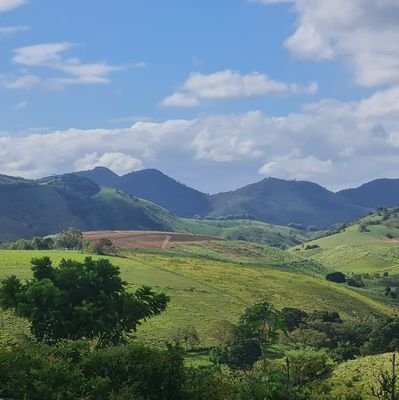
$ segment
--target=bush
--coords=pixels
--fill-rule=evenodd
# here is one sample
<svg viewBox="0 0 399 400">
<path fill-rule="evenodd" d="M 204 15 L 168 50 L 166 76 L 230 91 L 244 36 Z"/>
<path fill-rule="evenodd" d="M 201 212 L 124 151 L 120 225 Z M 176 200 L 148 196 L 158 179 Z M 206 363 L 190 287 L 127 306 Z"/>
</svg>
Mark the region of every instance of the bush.
<svg viewBox="0 0 399 400">
<path fill-rule="evenodd" d="M 365 284 L 361 276 L 359 275 L 352 275 L 348 280 L 347 282 L 349 286 L 358 288 L 362 288 L 365 287 Z"/>
<path fill-rule="evenodd" d="M 331 281 L 337 283 L 345 283 L 346 281 L 346 275 L 341 272 L 334 272 L 326 275 L 326 280 Z"/>
<path fill-rule="evenodd" d="M 0 349 L 0 396 L 16 399 L 43 400 L 58 400 L 91 399 L 95 400 L 116 399 L 137 400 L 141 399 L 152 400 L 182 400 L 182 388 L 184 381 L 184 366 L 182 353 L 180 349 L 171 346 L 166 350 L 155 349 L 139 344 L 111 348 L 98 351 L 90 351 L 88 346 L 82 342 L 67 342 L 55 347 L 46 346 L 30 343 L 24 346 L 15 346 L 9 350 Z"/>
</svg>

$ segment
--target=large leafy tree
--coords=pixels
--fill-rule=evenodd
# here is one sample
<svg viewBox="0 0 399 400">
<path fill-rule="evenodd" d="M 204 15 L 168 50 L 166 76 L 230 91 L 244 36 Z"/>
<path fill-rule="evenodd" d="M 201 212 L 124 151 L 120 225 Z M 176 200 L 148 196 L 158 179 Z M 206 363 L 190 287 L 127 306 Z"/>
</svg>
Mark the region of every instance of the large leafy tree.
<svg viewBox="0 0 399 400">
<path fill-rule="evenodd" d="M 14 310 L 15 314 L 30 320 L 32 333 L 39 342 L 55 343 L 64 339 L 95 339 L 99 347 L 122 342 L 128 333 L 136 330 L 141 321 L 159 314 L 166 308 L 169 298 L 163 293 L 158 294 L 148 287 L 142 287 L 131 293 L 126 290 L 126 282 L 122 281 L 119 269 L 111 264 L 110 260 L 104 259 L 94 260 L 88 256 L 83 263 L 71 260 L 62 260 L 57 268 L 53 267 L 51 260 L 47 257 L 32 260 L 33 279 L 23 283 L 13 275 L 0 282 L 0 304 L 2 308 Z"/>
<path fill-rule="evenodd" d="M 240 318 L 237 326 L 235 327 L 232 340 L 225 345 L 220 346 L 214 349 L 211 356 L 212 361 L 218 364 L 226 364 L 233 368 L 239 369 L 250 368 L 257 360 L 262 359 L 264 363 L 267 358 L 270 347 L 277 343 L 280 333 L 286 333 L 286 327 L 281 317 L 281 313 L 277 310 L 268 302 L 261 302 L 247 308 Z"/>
</svg>

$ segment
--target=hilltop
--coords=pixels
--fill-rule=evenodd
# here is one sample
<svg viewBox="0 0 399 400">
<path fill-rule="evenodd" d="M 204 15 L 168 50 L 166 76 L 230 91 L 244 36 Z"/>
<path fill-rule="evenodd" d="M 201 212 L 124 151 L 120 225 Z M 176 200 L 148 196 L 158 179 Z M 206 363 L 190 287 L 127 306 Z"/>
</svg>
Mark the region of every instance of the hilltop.
<svg viewBox="0 0 399 400">
<path fill-rule="evenodd" d="M 245 218 L 249 216 L 253 219 L 264 222 L 280 225 L 298 224 L 305 226 L 314 225 L 319 229 L 323 229 L 332 225 L 355 219 L 368 213 L 373 207 L 358 204 L 340 193 L 334 193 L 314 183 L 305 181 L 291 181 L 273 178 L 267 178 L 259 182 L 251 184 L 233 191 L 212 195 L 208 195 L 185 185 L 169 177 L 160 171 L 152 169 L 148 169 L 119 176 L 108 169 L 103 167 L 97 167 L 92 170 L 73 173 L 88 178 L 101 186 L 107 186 L 122 190 L 130 194 L 153 202 L 182 217 L 203 216 L 237 218 Z"/>
<path fill-rule="evenodd" d="M 76 175 L 90 179 L 101 186 L 106 186 L 122 190 L 131 195 L 151 201 L 169 210 L 179 216 L 192 216 L 196 214 L 207 214 L 210 210 L 209 200 L 208 196 L 173 179 L 164 174 L 160 171 L 153 169 L 148 169 L 129 173 L 120 177 L 108 169 L 103 167 L 98 167 L 88 171 L 75 172 Z"/>
<path fill-rule="evenodd" d="M 104 189 L 87 179 L 71 175 L 46 178 L 36 181 L 11 177 L 1 176 L 0 181 L 0 240 L 13 240 L 56 233 L 70 226 L 83 230 L 114 229 L 173 230 L 176 218 L 169 212 L 154 204 L 144 200 L 138 199 L 113 189 Z"/>
<path fill-rule="evenodd" d="M 273 178 L 267 178 L 257 183 L 249 185 L 232 192 L 222 193 L 211 197 L 212 209 L 211 215 L 216 216 L 238 213 L 248 213 L 254 215 L 256 219 L 274 224 L 285 225 L 292 223 L 308 226 L 313 224 L 320 229 L 330 226 L 338 222 L 343 222 L 357 218 L 367 213 L 367 209 L 352 203 L 340 195 L 332 192 L 314 183 L 303 181 L 289 181 Z"/>
<path fill-rule="evenodd" d="M 357 188 L 343 190 L 339 192 L 339 194 L 354 203 L 364 207 L 374 208 L 385 207 L 390 207 L 399 205 L 399 179 L 378 179 L 364 184 Z"/>
</svg>

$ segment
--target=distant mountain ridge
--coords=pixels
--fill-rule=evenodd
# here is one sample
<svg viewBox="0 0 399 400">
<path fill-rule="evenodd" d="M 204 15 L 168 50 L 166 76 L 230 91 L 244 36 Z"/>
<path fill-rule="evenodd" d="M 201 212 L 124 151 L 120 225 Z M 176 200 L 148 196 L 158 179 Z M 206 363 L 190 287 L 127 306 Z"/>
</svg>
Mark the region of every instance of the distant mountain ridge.
<svg viewBox="0 0 399 400">
<path fill-rule="evenodd" d="M 317 184 L 304 181 L 289 181 L 273 178 L 267 178 L 259 182 L 248 185 L 235 191 L 223 193 L 211 196 L 211 202 L 213 209 L 210 215 L 217 217 L 222 215 L 246 213 L 254 215 L 256 219 L 278 225 L 299 224 L 305 227 L 313 225 L 319 228 L 325 228 L 337 223 L 352 220 L 365 214 L 371 209 L 354 204 L 339 194 L 332 192 Z"/>
<path fill-rule="evenodd" d="M 153 169 L 134 172 L 120 177 L 105 167 L 92 170 L 34 180 L 0 175 L 0 240 L 11 240 L 55 233 L 69 226 L 85 230 L 141 230 L 180 231 L 200 229 L 197 225 L 187 228 L 190 223 L 177 216 L 218 219 L 254 219 L 272 224 L 309 228 L 325 229 L 335 224 L 354 220 L 381 206 L 386 207 L 399 205 L 399 179 L 381 179 L 370 182 L 354 189 L 349 189 L 334 193 L 314 183 L 303 181 L 289 181 L 273 178 L 268 178 L 233 191 L 212 195 L 208 195 L 186 186 L 158 171 Z"/>
<path fill-rule="evenodd" d="M 76 172 L 79 176 L 83 176 L 92 180 L 101 186 L 107 185 L 153 202 L 171 211 L 179 216 L 186 217 L 201 216 L 222 217 L 249 214 L 258 220 L 274 224 L 287 225 L 291 223 L 307 226 L 314 225 L 319 228 L 326 228 L 334 224 L 356 219 L 381 206 L 391 206 L 399 204 L 399 180 L 380 179 L 368 183 L 357 188 L 344 190 L 336 193 L 312 182 L 291 180 L 290 181 L 274 178 L 266 178 L 259 182 L 251 184 L 233 191 L 211 195 L 207 195 L 180 183 L 157 170 L 149 169 L 130 173 L 120 177 L 105 167 L 98 167 L 90 171 Z"/>
<path fill-rule="evenodd" d="M 357 188 L 348 189 L 342 190 L 338 193 L 354 203 L 364 207 L 374 208 L 383 207 L 390 207 L 399 205 L 399 179 L 385 179 L 377 179 L 364 184 Z"/>
<path fill-rule="evenodd" d="M 150 202 L 130 196 L 114 189 L 105 189 L 88 179 L 71 174 L 45 178 L 36 181 L 4 176 L 0 176 L 0 240 L 12 240 L 56 233 L 70 226 L 83 230 L 120 229 L 156 230 L 167 231 L 173 230 L 176 219 L 170 212 Z"/>
<path fill-rule="evenodd" d="M 211 206 L 207 195 L 197 190 L 191 188 L 180 183 L 155 169 L 147 169 L 135 172 L 132 172 L 122 176 L 118 176 L 108 169 L 103 167 L 97 167 L 92 170 L 86 171 L 75 172 L 76 175 L 90 179 L 101 186 L 107 186 L 122 190 L 134 196 L 151 201 L 169 210 L 179 216 L 185 217 L 189 217 L 197 214 L 204 215 L 211 211 Z"/>
</svg>

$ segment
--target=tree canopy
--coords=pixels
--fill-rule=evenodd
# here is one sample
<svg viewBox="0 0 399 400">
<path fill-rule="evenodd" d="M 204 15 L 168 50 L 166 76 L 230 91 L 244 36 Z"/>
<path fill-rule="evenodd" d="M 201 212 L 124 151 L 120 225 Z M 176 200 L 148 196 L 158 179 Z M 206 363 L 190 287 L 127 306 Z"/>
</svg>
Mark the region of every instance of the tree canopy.
<svg viewBox="0 0 399 400">
<path fill-rule="evenodd" d="M 22 283 L 16 276 L 11 276 L 2 281 L 0 287 L 0 306 L 4 309 L 13 309 L 16 315 L 27 318 L 31 323 L 31 330 L 36 339 L 41 342 L 54 343 L 64 339 L 96 339 L 98 346 L 120 343 L 129 332 L 135 331 L 141 321 L 159 314 L 166 309 L 169 298 L 163 293 L 156 293 L 149 287 L 142 287 L 130 294 L 126 289 L 126 283 L 121 279 L 119 268 L 115 267 L 108 259 L 94 260 L 88 256 L 83 263 L 71 260 L 62 260 L 57 268 L 53 267 L 51 260 L 47 257 L 32 260 L 33 279 Z"/>
</svg>

